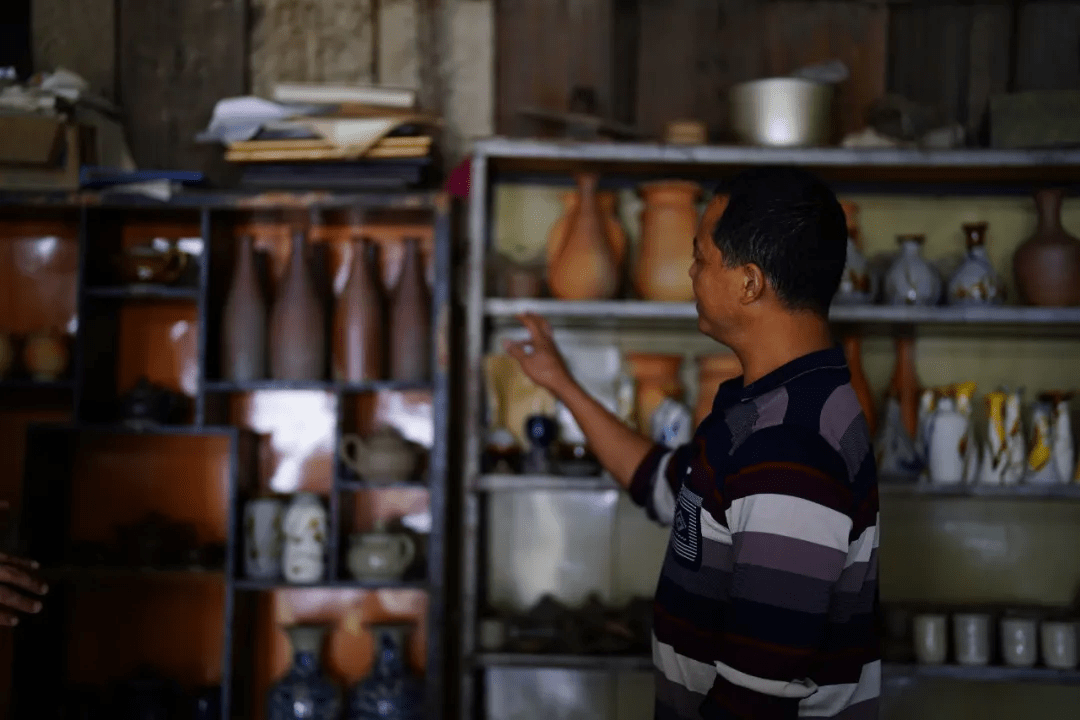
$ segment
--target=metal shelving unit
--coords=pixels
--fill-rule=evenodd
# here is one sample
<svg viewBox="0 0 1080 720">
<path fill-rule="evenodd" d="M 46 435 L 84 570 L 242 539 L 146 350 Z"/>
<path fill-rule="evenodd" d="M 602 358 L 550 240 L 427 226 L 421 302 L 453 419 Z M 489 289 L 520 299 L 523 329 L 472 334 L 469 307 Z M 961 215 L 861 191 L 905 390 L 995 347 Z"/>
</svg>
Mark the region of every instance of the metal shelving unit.
<svg viewBox="0 0 1080 720">
<path fill-rule="evenodd" d="M 179 194 L 165 202 L 140 197 L 93 193 L 0 193 L 0 207 L 73 210 L 78 213 L 80 260 L 77 282 L 79 323 L 72 360 L 72 379 L 51 383 L 17 380 L 0 382 L 0 392 L 42 392 L 53 387 L 69 390 L 73 396 L 74 422 L 32 426 L 27 439 L 23 510 L 19 518 L 18 545 L 23 553 L 39 559 L 52 576 L 79 584 L 96 582 L 95 578 L 162 579 L 181 581 L 188 577 L 221 576 L 225 594 L 222 694 L 223 717 L 248 717 L 251 642 L 248 636 L 258 594 L 281 589 L 420 590 L 428 595 L 425 680 L 429 705 L 426 717 L 441 718 L 446 712 L 446 579 L 449 375 L 448 342 L 451 283 L 451 203 L 447 195 L 435 192 L 371 193 L 295 192 L 255 193 L 216 191 Z M 211 360 L 221 302 L 211 294 L 213 264 L 221 261 L 213 249 L 224 240 L 215 228 L 237 213 L 259 210 L 356 209 L 376 212 L 403 212 L 433 224 L 434 236 L 432 306 L 432 378 L 422 384 L 385 381 L 362 383 L 256 381 L 236 383 L 215 379 Z M 430 521 L 423 575 L 395 582 L 360 582 L 346 579 L 339 567 L 343 542 L 339 508 L 341 495 L 376 486 L 348 480 L 339 461 L 334 464 L 328 508 L 331 522 L 326 581 L 308 585 L 253 581 L 242 577 L 241 529 L 242 500 L 254 477 L 255 445 L 253 434 L 236 427 L 210 424 L 207 406 L 234 392 L 312 390 L 332 393 L 339 407 L 333 446 L 344 431 L 343 399 L 362 393 L 419 390 L 432 394 L 433 442 L 423 479 L 408 485 L 428 492 Z M 226 563 L 221 569 L 183 569 L 72 567 L 66 564 L 70 483 L 75 443 L 85 433 L 224 437 L 228 441 L 229 477 Z M 118 308 L 125 302 L 177 302 L 191 301 L 196 305 L 198 322 L 198 373 L 192 423 L 136 429 L 112 421 L 117 392 L 114 364 Z M 197 284 L 190 286 L 98 285 L 88 277 L 91 237 L 130 210 L 145 214 L 157 211 L 186 214 L 200 229 L 203 247 Z M 41 713 L 42 682 L 51 688 L 65 673 L 65 634 L 69 632 L 60 598 L 53 600 L 38 622 L 27 622 L 17 631 L 13 717 L 30 716 Z"/>
<path fill-rule="evenodd" d="M 772 164 L 792 164 L 811 168 L 842 192 L 975 195 L 1028 193 L 1033 185 L 1050 182 L 1073 186 L 1080 184 L 1080 151 L 919 150 L 818 148 L 814 149 L 778 149 L 715 146 L 689 147 L 642 143 L 523 140 L 498 137 L 479 141 L 474 148 L 469 207 L 469 271 L 466 301 L 467 338 L 464 452 L 461 496 L 462 564 L 460 615 L 461 718 L 484 718 L 484 678 L 489 668 L 555 667 L 614 671 L 651 669 L 649 658 L 613 656 L 535 656 L 479 652 L 476 640 L 478 614 L 484 602 L 484 503 L 494 493 L 564 490 L 610 491 L 617 487 L 611 479 L 482 474 L 480 466 L 483 392 L 483 355 L 494 330 L 507 328 L 521 312 L 538 313 L 560 327 L 691 329 L 697 315 L 692 303 L 662 303 L 629 299 L 599 302 L 569 302 L 546 299 L 509 299 L 489 297 L 484 279 L 493 242 L 493 188 L 500 184 L 571 185 L 573 173 L 585 170 L 600 173 L 602 187 L 627 188 L 652 178 L 690 178 L 721 190 L 726 179 L 745 167 Z M 872 306 L 834 307 L 830 318 L 838 324 L 905 332 L 913 330 L 987 333 L 1001 330 L 1044 336 L 1080 334 L 1080 308 L 986 307 L 988 308 Z M 881 482 L 884 499 L 906 496 L 1006 500 L 1053 498 L 1080 499 L 1080 487 L 953 488 Z M 1038 669 L 888 666 L 890 677 L 1013 682 L 1076 682 L 1080 674 Z"/>
</svg>

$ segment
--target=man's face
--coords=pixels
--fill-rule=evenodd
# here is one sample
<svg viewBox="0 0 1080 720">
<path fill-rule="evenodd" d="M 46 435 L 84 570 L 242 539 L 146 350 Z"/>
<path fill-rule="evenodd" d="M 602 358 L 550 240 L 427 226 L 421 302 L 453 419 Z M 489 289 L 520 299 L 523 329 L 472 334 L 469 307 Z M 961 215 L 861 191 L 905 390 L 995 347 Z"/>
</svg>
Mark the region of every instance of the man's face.
<svg viewBox="0 0 1080 720">
<path fill-rule="evenodd" d="M 694 239 L 693 261 L 689 273 L 691 278 L 698 316 L 698 330 L 720 342 L 725 342 L 726 331 L 735 324 L 743 307 L 739 300 L 744 289 L 745 273 L 740 267 L 729 268 L 724 265 L 722 254 L 712 239 L 712 233 L 726 206 L 726 197 L 718 196 L 711 201 L 704 212 Z"/>
</svg>

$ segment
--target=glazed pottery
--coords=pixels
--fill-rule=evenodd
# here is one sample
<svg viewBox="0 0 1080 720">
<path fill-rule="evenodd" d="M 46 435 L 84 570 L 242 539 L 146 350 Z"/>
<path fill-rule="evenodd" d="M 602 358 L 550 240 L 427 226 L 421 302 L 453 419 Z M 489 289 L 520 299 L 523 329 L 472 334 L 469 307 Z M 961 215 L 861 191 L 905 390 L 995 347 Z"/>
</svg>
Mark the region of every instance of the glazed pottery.
<svg viewBox="0 0 1080 720">
<path fill-rule="evenodd" d="M 325 315 L 307 259 L 307 250 L 304 233 L 296 231 L 293 235 L 290 258 L 270 313 L 269 338 L 269 369 L 272 379 L 298 381 L 323 379 L 325 359 Z"/>
<path fill-rule="evenodd" d="M 987 255 L 986 244 L 987 222 L 964 224 L 962 228 L 966 243 L 966 255 L 964 260 L 951 276 L 948 284 L 947 299 L 950 304 L 999 304 L 1003 302 L 1005 294 L 1004 284 L 994 269 Z"/>
<path fill-rule="evenodd" d="M 877 296 L 877 276 L 872 272 L 866 257 L 862 254 L 860 232 L 858 224 L 858 205 L 851 202 L 841 203 L 846 218 L 848 235 L 845 267 L 838 291 L 834 299 L 837 304 L 866 304 L 873 303 Z"/>
<path fill-rule="evenodd" d="M 1040 644 L 1044 664 L 1049 668 L 1060 670 L 1072 670 L 1076 668 L 1078 662 L 1077 641 L 1077 624 L 1073 622 L 1045 621 L 1040 626 Z"/>
<path fill-rule="evenodd" d="M 264 497 L 251 499 L 244 505 L 244 562 L 245 576 L 252 579 L 272 580 L 281 576 L 282 563 L 284 502 L 277 497 Z"/>
<path fill-rule="evenodd" d="M 253 241 L 252 236 L 244 235 L 240 241 L 232 278 L 226 295 L 221 328 L 221 375 L 223 379 L 239 382 L 261 379 L 266 376 L 267 330 L 267 310 L 259 284 L 255 267 Z"/>
<path fill-rule="evenodd" d="M 916 371 L 914 355 L 914 338 L 910 336 L 900 336 L 895 339 L 896 357 L 894 371 L 889 387 L 890 394 L 898 399 L 903 425 L 909 437 L 915 438 L 918 427 L 918 409 L 921 386 Z"/>
<path fill-rule="evenodd" d="M 670 397 L 665 397 L 653 412 L 650 421 L 649 436 L 656 442 L 671 448 L 676 448 L 687 443 L 692 439 L 695 427 L 692 421 L 690 409 L 682 403 Z"/>
<path fill-rule="evenodd" d="M 699 184 L 686 181 L 662 181 L 644 184 L 640 189 L 644 204 L 641 214 L 639 248 L 632 276 L 634 288 L 640 298 L 657 301 L 688 302 L 693 300 L 692 284 L 688 274 L 693 258 L 693 241 L 698 225 L 697 201 L 701 191 Z"/>
<path fill-rule="evenodd" d="M 1005 414 L 1005 407 L 1008 396 L 1004 391 L 988 392 L 984 397 L 986 407 L 987 425 L 980 463 L 978 480 L 979 484 L 993 486 L 1002 485 L 1009 460 Z"/>
<path fill-rule="evenodd" d="M 1008 462 L 1003 479 L 1004 484 L 1013 485 L 1020 482 L 1025 472 L 1027 449 L 1021 413 L 1023 389 L 1008 390 L 1005 405 L 1005 411 L 1006 443 L 1008 455 Z"/>
<path fill-rule="evenodd" d="M 1051 429 L 1053 453 L 1058 472 L 1064 482 L 1069 482 L 1075 477 L 1076 465 L 1076 459 L 1075 446 L 1071 426 L 1069 403 L 1072 393 L 1050 392 L 1043 395 L 1042 399 L 1052 405 L 1052 429 Z"/>
<path fill-rule="evenodd" d="M 736 356 L 730 352 L 696 357 L 698 371 L 698 390 L 693 419 L 695 427 L 700 424 L 711 411 L 718 388 L 723 382 L 741 375 L 742 371 L 741 364 Z"/>
<path fill-rule="evenodd" d="M 877 425 L 872 392 L 862 366 L 861 345 L 861 337 L 855 334 L 851 334 L 844 337 L 843 342 L 844 351 L 851 377 L 851 384 L 857 396 L 869 429 L 870 434 L 876 432 Z"/>
<path fill-rule="evenodd" d="M 376 485 L 384 485 L 405 482 L 411 479 L 415 473 L 418 460 L 417 450 L 394 428 L 387 426 L 379 429 L 366 438 L 353 434 L 344 434 L 339 444 L 339 455 L 343 463 L 366 481 Z"/>
<path fill-rule="evenodd" d="M 915 617 L 913 623 L 913 630 L 916 656 L 919 663 L 935 665 L 944 663 L 947 656 L 947 617 L 939 614 L 922 614 Z"/>
<path fill-rule="evenodd" d="M 1031 418 L 1032 432 L 1025 467 L 1024 482 L 1033 485 L 1049 485 L 1067 482 L 1068 478 L 1061 475 L 1054 457 L 1051 421 L 1052 406 L 1045 402 L 1038 402 L 1033 405 Z"/>
<path fill-rule="evenodd" d="M 373 665 L 369 674 L 350 691 L 347 719 L 352 720 L 419 720 L 424 716 L 425 694 L 422 680 L 412 674 L 407 662 L 406 647 L 413 625 L 405 623 L 386 623 L 368 625 L 375 639 Z"/>
<path fill-rule="evenodd" d="M 1015 618 L 1003 618 L 1000 622 L 1000 631 L 1001 653 L 1006 665 L 1013 667 L 1030 667 L 1034 665 L 1037 659 L 1037 623 L 1034 619 L 1013 617 Z"/>
<path fill-rule="evenodd" d="M 389 316 L 390 379 L 401 382 L 424 383 L 430 379 L 432 363 L 432 344 L 431 297 L 425 276 L 424 264 L 418 239 L 410 237 L 404 240 L 404 258 L 399 278 L 391 300 Z"/>
<path fill-rule="evenodd" d="M 342 708 L 342 693 L 340 687 L 324 675 L 321 662 L 324 640 L 330 626 L 320 624 L 302 624 L 284 627 L 289 637 L 293 653 L 293 663 L 286 675 L 271 687 L 267 699 L 267 720 L 340 720 Z"/>
<path fill-rule="evenodd" d="M 683 394 L 683 388 L 680 377 L 680 371 L 683 361 L 683 355 L 665 354 L 629 353 L 627 357 L 635 383 L 635 418 L 639 432 L 650 433 L 652 415 L 666 397 L 681 401 Z"/>
<path fill-rule="evenodd" d="M 958 485 L 964 481 L 964 453 L 968 430 L 968 419 L 956 409 L 954 401 L 949 397 L 943 397 L 938 400 L 930 421 L 927 457 L 927 469 L 930 481 L 940 485 Z"/>
<path fill-rule="evenodd" d="M 879 433 L 875 441 L 876 462 L 880 477 L 887 477 L 891 479 L 915 479 L 923 466 L 916 451 L 913 439 L 904 426 L 899 399 L 890 395 L 886 399 L 881 418 Z"/>
<path fill-rule="evenodd" d="M 70 358 L 67 338 L 56 329 L 49 328 L 32 333 L 25 341 L 23 348 L 23 362 L 26 369 L 33 380 L 40 382 L 49 382 L 57 380 L 67 371 Z"/>
<path fill-rule="evenodd" d="M 902 235 L 897 238 L 900 248 L 900 252 L 890 266 L 885 277 L 885 299 L 888 304 L 897 305 L 936 305 L 941 298 L 942 284 L 938 271 L 922 257 L 921 249 L 925 239 L 923 235 Z"/>
<path fill-rule="evenodd" d="M 400 579 L 414 560 L 416 553 L 416 542 L 406 533 L 377 530 L 373 532 L 352 534 L 350 537 L 346 560 L 350 572 L 355 579 L 361 581 L 391 581 Z"/>
<path fill-rule="evenodd" d="M 385 341 L 385 326 L 384 307 L 381 284 L 375 271 L 377 264 L 374 244 L 364 238 L 350 242 L 351 263 L 348 279 L 335 305 L 332 326 L 332 372 L 334 381 L 355 383 L 383 379 L 383 353 Z"/>
<path fill-rule="evenodd" d="M 990 658 L 991 639 L 990 630 L 990 615 L 983 613 L 959 613 L 953 616 L 953 624 L 954 646 L 956 661 L 959 665 L 974 666 L 988 665 Z"/>
<path fill-rule="evenodd" d="M 319 496 L 312 493 L 296 493 L 283 517 L 284 545 L 282 564 L 284 577 L 287 582 L 297 584 L 313 583 L 325 579 L 325 561 L 328 530 L 328 515 Z"/>
<path fill-rule="evenodd" d="M 606 217 L 601 212 L 596 189 L 598 178 L 595 174 L 582 173 L 577 176 L 578 189 L 576 202 L 570 202 L 565 216 L 553 226 L 548 236 L 548 287 L 553 297 L 565 300 L 596 300 L 613 298 L 617 291 L 619 283 L 619 263 L 625 250 L 625 238 L 611 237 Z M 621 241 L 624 245 L 617 249 L 615 245 Z"/>
<path fill-rule="evenodd" d="M 1065 191 L 1058 189 L 1043 189 L 1035 193 L 1038 221 L 1036 233 L 1019 247 L 1014 254 L 1013 261 L 1016 284 L 1021 301 L 1029 305 L 1044 306 L 1080 306 L 1080 241 L 1066 232 L 1061 223 L 1061 206 Z"/>
<path fill-rule="evenodd" d="M 962 445 L 962 450 L 964 466 L 964 484 L 973 484 L 977 479 L 979 461 L 978 454 L 978 447 L 975 435 L 975 424 L 973 418 L 973 409 L 974 397 L 977 387 L 976 382 L 962 382 L 950 386 L 951 395 L 955 400 L 957 409 L 965 418 L 967 422 L 967 433 Z"/>
<path fill-rule="evenodd" d="M 553 453 L 558 437 L 559 426 L 554 417 L 543 415 L 532 415 L 526 418 L 524 430 L 528 445 L 523 462 L 523 471 L 529 474 L 544 475 L 554 473 L 554 457 Z"/>
</svg>

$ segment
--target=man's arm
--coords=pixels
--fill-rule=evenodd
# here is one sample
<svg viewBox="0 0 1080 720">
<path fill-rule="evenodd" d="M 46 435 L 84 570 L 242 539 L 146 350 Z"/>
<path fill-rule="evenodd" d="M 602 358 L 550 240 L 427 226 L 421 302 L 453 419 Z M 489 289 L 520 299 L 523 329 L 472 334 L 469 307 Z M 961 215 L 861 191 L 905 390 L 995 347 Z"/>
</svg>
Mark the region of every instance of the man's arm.
<svg viewBox="0 0 1080 720">
<path fill-rule="evenodd" d="M 702 716 L 715 719 L 794 720 L 798 715 L 800 702 L 819 689 L 809 677 L 821 668 L 835 589 L 845 571 L 853 527 L 853 495 L 844 461 L 819 437 L 783 426 L 755 433 L 736 454 L 736 471 L 725 479 L 726 518 L 733 545 L 733 560 L 728 609 L 722 620 L 715 681 L 702 707 Z M 868 532 L 853 542 L 864 543 L 867 557 L 876 543 L 876 532 Z"/>
</svg>

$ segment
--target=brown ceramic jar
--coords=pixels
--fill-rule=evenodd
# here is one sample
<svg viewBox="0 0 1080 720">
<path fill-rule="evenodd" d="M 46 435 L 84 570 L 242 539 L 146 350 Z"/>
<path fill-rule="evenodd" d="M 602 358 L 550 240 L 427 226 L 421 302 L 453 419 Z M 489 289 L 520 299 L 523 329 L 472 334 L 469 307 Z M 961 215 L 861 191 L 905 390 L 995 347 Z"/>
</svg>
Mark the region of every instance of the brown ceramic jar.
<svg viewBox="0 0 1080 720">
<path fill-rule="evenodd" d="M 255 268 L 253 238 L 246 234 L 240 240 L 232 278 L 224 305 L 221 328 L 221 375 L 223 379 L 240 382 L 262 379 L 266 374 L 266 357 L 267 311 Z"/>
<path fill-rule="evenodd" d="M 291 255 L 271 311 L 269 333 L 269 368 L 271 377 L 276 380 L 306 381 L 322 379 L 325 365 L 325 313 L 318 295 L 307 259 L 307 245 L 304 232 L 295 232 L 292 239 Z"/>
<path fill-rule="evenodd" d="M 1036 233 L 1016 250 L 1013 261 L 1016 284 L 1021 300 L 1028 305 L 1058 307 L 1080 305 L 1080 241 L 1065 231 L 1061 223 L 1061 206 L 1065 191 L 1059 189 L 1043 189 L 1035 193 L 1038 221 Z"/>
<path fill-rule="evenodd" d="M 612 245 L 619 239 L 609 237 L 607 222 L 601 211 L 596 189 L 599 177 L 594 174 L 582 173 L 577 176 L 578 190 L 576 203 L 569 202 L 567 214 L 554 225 L 548 237 L 548 287 L 553 297 L 565 300 L 599 300 L 613 298 L 619 286 L 618 259 L 621 255 Z"/>
<path fill-rule="evenodd" d="M 640 190 L 644 203 L 641 215 L 641 230 L 639 250 L 633 273 L 633 284 L 638 296 L 646 300 L 680 302 L 693 301 L 692 284 L 688 273 L 693 259 L 693 240 L 698 224 L 697 200 L 701 192 L 700 185 L 686 181 L 662 181 L 644 184 Z"/>
<path fill-rule="evenodd" d="M 405 252 L 399 279 L 392 297 L 389 316 L 390 378 L 396 381 L 415 383 L 422 383 L 430 380 L 432 363 L 432 342 L 431 297 L 425 276 L 423 260 L 417 238 L 406 238 L 405 243 Z"/>
</svg>

